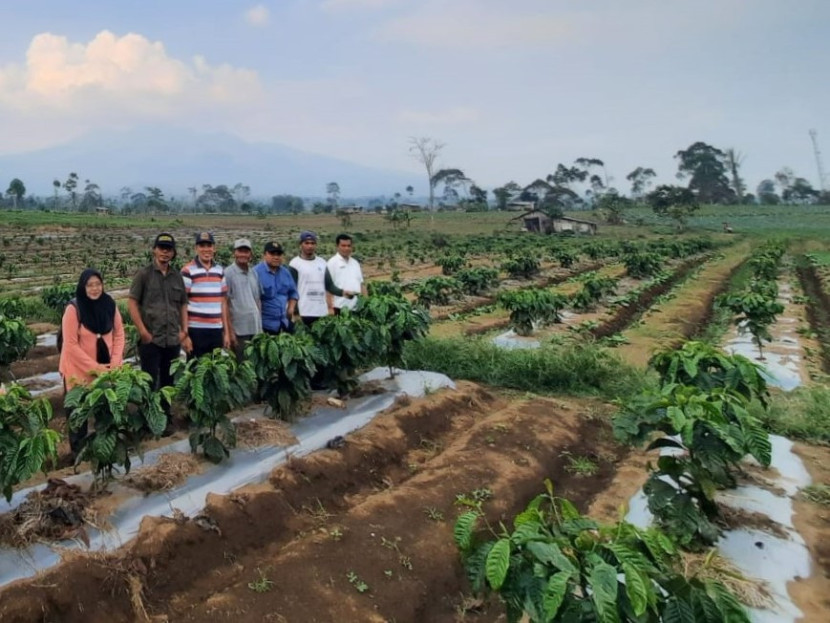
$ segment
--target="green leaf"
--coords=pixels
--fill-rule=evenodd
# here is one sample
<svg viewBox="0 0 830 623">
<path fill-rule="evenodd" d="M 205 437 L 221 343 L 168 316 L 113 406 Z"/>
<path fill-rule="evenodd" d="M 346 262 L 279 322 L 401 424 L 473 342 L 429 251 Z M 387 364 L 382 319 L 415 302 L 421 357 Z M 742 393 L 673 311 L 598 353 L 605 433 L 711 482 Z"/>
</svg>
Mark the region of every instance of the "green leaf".
<svg viewBox="0 0 830 623">
<path fill-rule="evenodd" d="M 619 623 L 619 615 L 617 607 L 617 569 L 604 562 L 600 562 L 592 568 L 589 577 L 593 592 L 592 599 L 596 607 L 599 623 Z"/>
<path fill-rule="evenodd" d="M 559 546 L 554 543 L 550 543 L 535 541 L 527 544 L 526 548 L 539 561 L 553 566 L 558 570 L 564 572 L 570 576 L 575 576 L 579 574 L 577 568 L 573 563 L 562 551 Z"/>
<path fill-rule="evenodd" d="M 566 572 L 560 571 L 549 578 L 543 596 L 543 603 L 545 620 L 550 621 L 554 620 L 567 594 L 570 575 Z"/>
<path fill-rule="evenodd" d="M 488 555 L 486 562 L 486 577 L 490 585 L 494 590 L 498 590 L 502 585 L 507 575 L 510 559 L 510 540 L 506 538 L 502 538 L 497 541 Z"/>
<path fill-rule="evenodd" d="M 670 596 L 666 601 L 661 613 L 663 623 L 696 623 L 694 613 L 689 604 L 675 596 Z"/>
<path fill-rule="evenodd" d="M 462 552 L 468 552 L 472 545 L 472 539 L 476 526 L 479 514 L 476 512 L 470 511 L 459 516 L 455 524 L 453 533 L 456 544 Z"/>
</svg>

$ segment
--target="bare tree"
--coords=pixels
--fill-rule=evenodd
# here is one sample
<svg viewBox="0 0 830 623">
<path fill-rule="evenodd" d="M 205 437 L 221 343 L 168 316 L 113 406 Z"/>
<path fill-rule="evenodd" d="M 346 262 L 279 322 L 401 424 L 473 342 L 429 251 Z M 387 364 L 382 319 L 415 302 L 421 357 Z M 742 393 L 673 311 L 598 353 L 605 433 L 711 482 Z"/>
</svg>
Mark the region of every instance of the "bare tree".
<svg viewBox="0 0 830 623">
<path fill-rule="evenodd" d="M 728 148 L 725 152 L 726 165 L 732 179 L 732 186 L 737 198 L 739 204 L 743 204 L 743 198 L 746 187 L 744 182 L 739 173 L 740 167 L 744 159 L 744 155 L 732 148 Z"/>
<path fill-rule="evenodd" d="M 431 213 L 434 208 L 434 192 L 436 184 L 434 177 L 435 163 L 439 153 L 443 148 L 446 145 L 430 137 L 410 137 L 409 141 L 410 145 L 409 150 L 419 162 L 424 165 L 428 176 L 429 186 L 429 201 L 428 207 Z"/>
</svg>

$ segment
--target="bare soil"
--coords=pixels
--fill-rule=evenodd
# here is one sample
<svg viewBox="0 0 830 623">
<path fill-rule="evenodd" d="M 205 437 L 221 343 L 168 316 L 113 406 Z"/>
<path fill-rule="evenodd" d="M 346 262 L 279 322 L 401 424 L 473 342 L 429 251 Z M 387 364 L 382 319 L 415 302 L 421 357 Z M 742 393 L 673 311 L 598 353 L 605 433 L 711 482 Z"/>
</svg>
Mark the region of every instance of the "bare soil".
<svg viewBox="0 0 830 623">
<path fill-rule="evenodd" d="M 342 450 L 323 450 L 274 470 L 267 484 L 241 489 L 230 495 L 211 497 L 202 517 L 190 520 L 174 512 L 171 518 L 145 518 L 139 537 L 120 551 L 109 554 L 71 553 L 62 564 L 34 579 L 18 582 L 0 591 L 0 620 L 5 621 L 336 621 L 455 621 L 464 610 L 468 588 L 453 542 L 451 526 L 462 509 L 455 502 L 459 494 L 482 496 L 489 522 L 508 521 L 551 477 L 557 492 L 586 512 L 593 504 L 606 509 L 626 500 L 617 489 L 617 467 L 625 464 L 626 452 L 613 442 L 606 416 L 610 406 L 589 400 L 519 399 L 495 395 L 472 383 L 459 383 L 457 390 L 447 390 L 390 410 L 348 438 Z M 568 469 L 571 456 L 590 458 L 599 468 L 594 476 L 581 476 Z M 464 620 L 497 621 L 502 616 L 498 605 L 482 604 Z M 360 581 L 369 588 L 359 593 Z M 609 502 L 599 502 L 608 491 Z"/>
</svg>

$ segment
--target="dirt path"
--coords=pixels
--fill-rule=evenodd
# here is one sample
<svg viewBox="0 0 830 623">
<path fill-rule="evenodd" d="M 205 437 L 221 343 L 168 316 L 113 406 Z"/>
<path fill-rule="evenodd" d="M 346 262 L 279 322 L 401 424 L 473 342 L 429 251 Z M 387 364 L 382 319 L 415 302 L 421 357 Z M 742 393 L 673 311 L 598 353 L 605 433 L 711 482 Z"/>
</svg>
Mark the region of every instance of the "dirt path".
<svg viewBox="0 0 830 623">
<path fill-rule="evenodd" d="M 745 260 L 750 248 L 750 242 L 743 242 L 725 250 L 723 257 L 709 262 L 695 278 L 688 281 L 677 289 L 673 298 L 658 309 L 652 308 L 645 314 L 637 325 L 626 330 L 623 335 L 629 342 L 617 349 L 620 355 L 631 364 L 644 367 L 654 352 L 677 344 L 693 335 L 709 318 L 714 300 L 726 285 L 731 274 Z"/>
</svg>

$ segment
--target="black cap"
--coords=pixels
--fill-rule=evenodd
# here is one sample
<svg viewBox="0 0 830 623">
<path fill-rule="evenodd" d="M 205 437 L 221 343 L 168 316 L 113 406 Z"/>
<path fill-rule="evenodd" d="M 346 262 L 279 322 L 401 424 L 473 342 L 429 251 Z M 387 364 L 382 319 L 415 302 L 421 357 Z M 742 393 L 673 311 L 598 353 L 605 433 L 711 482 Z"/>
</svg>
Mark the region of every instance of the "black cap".
<svg viewBox="0 0 830 623">
<path fill-rule="evenodd" d="M 215 240 L 213 234 L 210 232 L 201 232 L 196 234 L 195 239 L 195 244 L 206 243 L 215 244 Z"/>
<path fill-rule="evenodd" d="M 284 254 L 284 249 L 279 243 L 275 242 L 267 242 L 264 247 L 264 253 L 280 254 Z"/>
<path fill-rule="evenodd" d="M 153 247 L 168 247 L 174 250 L 176 249 L 176 243 L 174 238 L 171 234 L 167 233 L 161 233 L 156 236 Z"/>
</svg>

